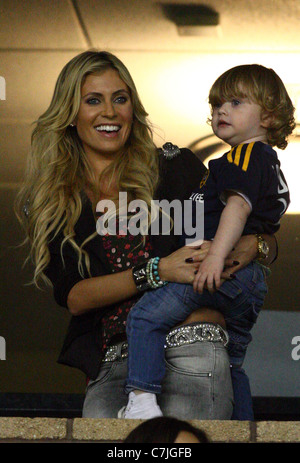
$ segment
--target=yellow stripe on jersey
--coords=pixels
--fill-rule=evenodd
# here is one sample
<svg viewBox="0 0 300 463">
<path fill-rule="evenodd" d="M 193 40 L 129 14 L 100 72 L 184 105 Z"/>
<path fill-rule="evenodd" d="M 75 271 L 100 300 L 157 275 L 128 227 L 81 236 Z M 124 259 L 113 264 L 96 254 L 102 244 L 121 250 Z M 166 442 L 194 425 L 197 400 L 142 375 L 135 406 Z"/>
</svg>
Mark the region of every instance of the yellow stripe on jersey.
<svg viewBox="0 0 300 463">
<path fill-rule="evenodd" d="M 241 152 L 243 146 L 242 144 L 237 146 L 234 160 L 234 164 L 239 165 Z"/>
<path fill-rule="evenodd" d="M 233 147 L 230 151 L 229 153 L 228 151 L 227 158 L 230 163 L 234 162 L 233 161 L 232 154 L 234 149 Z"/>
<path fill-rule="evenodd" d="M 244 157 L 244 161 L 242 166 L 242 170 L 247 171 L 248 165 L 249 165 L 250 157 L 252 150 L 253 146 L 255 142 L 250 142 L 246 150 L 245 156 Z"/>
<path fill-rule="evenodd" d="M 241 161 L 242 163 L 243 161 L 242 167 L 241 165 L 242 170 L 247 171 L 253 146 L 255 142 L 252 142 L 247 145 L 245 144 L 241 144 L 233 148 L 228 152 L 227 157 L 228 162 L 233 163 L 237 166 L 239 166 Z M 246 150 L 243 150 L 244 145 L 245 146 L 247 146 Z M 243 153 L 242 155 L 242 149 Z"/>
</svg>

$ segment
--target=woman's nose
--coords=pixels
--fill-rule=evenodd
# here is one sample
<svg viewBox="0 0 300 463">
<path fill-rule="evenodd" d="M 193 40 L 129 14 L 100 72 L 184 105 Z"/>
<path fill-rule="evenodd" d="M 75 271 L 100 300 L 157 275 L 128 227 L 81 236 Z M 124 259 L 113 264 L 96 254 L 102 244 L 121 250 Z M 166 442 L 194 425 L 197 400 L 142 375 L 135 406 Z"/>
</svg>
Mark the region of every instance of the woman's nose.
<svg viewBox="0 0 300 463">
<path fill-rule="evenodd" d="M 114 117 L 116 113 L 115 110 L 114 106 L 112 102 L 105 102 L 102 107 L 101 110 L 101 115 L 105 117 Z"/>
</svg>

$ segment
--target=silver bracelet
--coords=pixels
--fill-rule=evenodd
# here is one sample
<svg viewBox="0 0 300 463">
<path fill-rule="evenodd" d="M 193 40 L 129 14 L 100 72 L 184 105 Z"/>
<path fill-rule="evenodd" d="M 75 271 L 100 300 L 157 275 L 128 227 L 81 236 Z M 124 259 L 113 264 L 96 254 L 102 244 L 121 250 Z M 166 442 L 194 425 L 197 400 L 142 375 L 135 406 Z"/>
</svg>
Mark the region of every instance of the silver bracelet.
<svg viewBox="0 0 300 463">
<path fill-rule="evenodd" d="M 158 268 L 160 257 L 156 257 L 148 260 L 148 261 L 133 267 L 132 272 L 134 281 L 136 285 L 138 290 L 142 292 L 151 289 L 156 289 L 163 286 L 169 282 L 162 281 L 159 275 Z"/>
</svg>

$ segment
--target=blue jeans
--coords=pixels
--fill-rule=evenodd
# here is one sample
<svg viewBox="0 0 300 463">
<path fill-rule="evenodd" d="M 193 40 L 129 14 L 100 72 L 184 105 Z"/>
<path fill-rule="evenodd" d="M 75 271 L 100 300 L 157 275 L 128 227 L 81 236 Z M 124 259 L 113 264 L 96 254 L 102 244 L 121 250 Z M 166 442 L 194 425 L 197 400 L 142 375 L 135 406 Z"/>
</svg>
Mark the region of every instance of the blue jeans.
<svg viewBox="0 0 300 463">
<path fill-rule="evenodd" d="M 126 392 L 135 389 L 139 389 L 154 393 L 160 393 L 162 380 L 165 374 L 164 355 L 164 348 L 165 336 L 170 329 L 182 321 L 193 311 L 202 306 L 212 307 L 220 311 L 224 316 L 229 337 L 228 351 L 232 368 L 232 375 L 235 406 L 241 411 L 236 418 L 241 419 L 253 419 L 250 389 L 248 379 L 241 368 L 246 353 L 247 347 L 252 338 L 250 331 L 256 321 L 259 312 L 263 304 L 267 289 L 264 270 L 258 263 L 252 263 L 236 273 L 236 278 L 223 283 L 219 290 L 211 294 L 206 290 L 201 294 L 195 293 L 191 285 L 172 283 L 154 291 L 148 292 L 142 297 L 130 311 L 127 321 L 127 335 L 129 346 L 128 373 L 126 385 Z M 246 402 L 241 405 L 241 400 Z"/>
<path fill-rule="evenodd" d="M 165 349 L 165 359 L 166 373 L 162 382 L 162 391 L 158 398 L 158 402 L 165 416 L 171 416 L 184 420 L 230 420 L 233 407 L 233 396 L 228 354 L 226 349 L 221 342 L 198 341 L 194 343 Z M 118 410 L 127 404 L 128 398 L 124 391 L 124 385 L 127 374 L 127 359 L 120 356 L 113 362 L 102 363 L 98 377 L 94 380 L 90 380 L 87 387 L 82 416 L 86 418 L 117 418 Z"/>
</svg>

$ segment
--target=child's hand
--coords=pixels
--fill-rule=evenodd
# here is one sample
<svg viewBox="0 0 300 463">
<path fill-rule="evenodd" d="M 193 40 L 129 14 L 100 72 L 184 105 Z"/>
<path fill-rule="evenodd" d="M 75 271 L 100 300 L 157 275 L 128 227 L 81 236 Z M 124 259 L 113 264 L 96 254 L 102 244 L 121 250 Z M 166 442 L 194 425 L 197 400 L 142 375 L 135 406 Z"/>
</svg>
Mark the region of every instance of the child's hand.
<svg viewBox="0 0 300 463">
<path fill-rule="evenodd" d="M 201 264 L 196 275 L 194 279 L 193 287 L 195 292 L 202 294 L 205 283 L 207 284 L 207 288 L 211 293 L 218 289 L 221 285 L 221 274 L 224 268 L 224 258 L 214 255 L 208 255 Z"/>
</svg>

